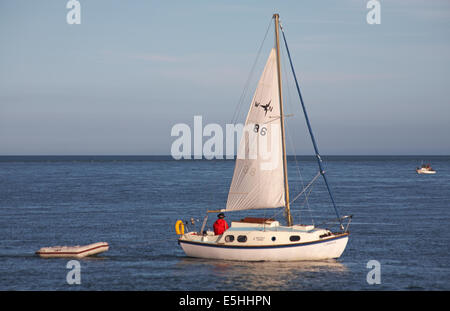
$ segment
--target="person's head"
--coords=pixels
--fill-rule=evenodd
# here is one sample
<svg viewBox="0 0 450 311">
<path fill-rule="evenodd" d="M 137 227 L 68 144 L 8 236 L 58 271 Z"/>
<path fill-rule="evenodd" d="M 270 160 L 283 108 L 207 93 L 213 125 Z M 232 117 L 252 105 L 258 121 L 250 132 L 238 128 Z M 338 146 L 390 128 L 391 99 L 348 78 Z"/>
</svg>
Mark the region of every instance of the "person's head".
<svg viewBox="0 0 450 311">
<path fill-rule="evenodd" d="M 220 213 L 216 216 L 220 219 L 226 218 L 225 217 L 224 213 Z"/>
</svg>

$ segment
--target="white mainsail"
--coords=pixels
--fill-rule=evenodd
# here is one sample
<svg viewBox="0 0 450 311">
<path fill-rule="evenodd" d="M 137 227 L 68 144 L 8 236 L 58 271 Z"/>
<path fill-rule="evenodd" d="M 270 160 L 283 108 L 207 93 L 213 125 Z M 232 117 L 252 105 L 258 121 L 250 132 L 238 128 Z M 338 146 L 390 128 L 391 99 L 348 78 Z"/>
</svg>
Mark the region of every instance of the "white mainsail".
<svg viewBox="0 0 450 311">
<path fill-rule="evenodd" d="M 282 152 L 281 123 L 277 73 L 276 50 L 272 49 L 252 100 L 245 124 L 239 147 L 232 181 L 225 211 L 285 207 L 284 171 L 283 169 Z"/>
</svg>

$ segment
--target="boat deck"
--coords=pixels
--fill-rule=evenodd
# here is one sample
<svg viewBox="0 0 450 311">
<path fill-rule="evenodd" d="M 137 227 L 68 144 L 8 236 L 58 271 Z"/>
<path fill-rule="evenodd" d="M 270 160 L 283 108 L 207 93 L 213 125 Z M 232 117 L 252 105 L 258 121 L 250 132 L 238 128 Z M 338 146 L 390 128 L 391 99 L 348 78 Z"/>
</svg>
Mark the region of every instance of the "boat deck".
<svg viewBox="0 0 450 311">
<path fill-rule="evenodd" d="M 236 227 L 232 226 L 225 232 L 248 231 L 255 231 L 276 232 L 311 232 L 317 230 L 312 226 L 294 226 L 290 227 L 282 226 L 277 226 L 273 227 L 267 226 L 242 226 Z M 321 230 L 323 229 L 318 229 Z"/>
<path fill-rule="evenodd" d="M 311 232 L 315 230 L 315 227 L 312 225 L 301 225 L 285 226 L 281 226 L 279 222 L 272 219 L 262 218 L 245 218 L 240 221 L 232 221 L 230 228 L 226 231 L 230 232 L 237 231 L 257 231 L 290 232 Z"/>
</svg>

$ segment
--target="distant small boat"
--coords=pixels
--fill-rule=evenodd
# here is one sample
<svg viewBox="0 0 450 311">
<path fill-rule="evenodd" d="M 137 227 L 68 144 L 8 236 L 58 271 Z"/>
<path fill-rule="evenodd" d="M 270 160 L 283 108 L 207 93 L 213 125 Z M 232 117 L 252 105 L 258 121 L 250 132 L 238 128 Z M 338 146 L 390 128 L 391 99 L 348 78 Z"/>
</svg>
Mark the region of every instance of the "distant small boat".
<svg viewBox="0 0 450 311">
<path fill-rule="evenodd" d="M 436 172 L 436 171 L 432 169 L 432 167 L 428 164 L 422 164 L 420 168 L 418 167 L 416 168 L 416 172 L 419 174 L 435 174 Z"/>
<path fill-rule="evenodd" d="M 66 257 L 71 257 L 80 258 L 84 257 L 98 254 L 109 250 L 109 246 L 107 242 L 99 242 L 83 246 L 62 246 L 44 247 L 38 250 L 36 254 L 43 258 Z"/>
</svg>

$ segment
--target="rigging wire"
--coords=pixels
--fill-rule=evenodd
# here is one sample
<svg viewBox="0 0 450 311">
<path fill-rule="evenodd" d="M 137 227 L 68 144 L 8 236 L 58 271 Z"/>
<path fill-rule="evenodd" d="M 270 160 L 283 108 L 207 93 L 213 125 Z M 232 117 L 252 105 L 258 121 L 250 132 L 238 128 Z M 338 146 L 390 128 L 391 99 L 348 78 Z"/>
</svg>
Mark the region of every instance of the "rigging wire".
<svg viewBox="0 0 450 311">
<path fill-rule="evenodd" d="M 296 76 L 293 66 L 292 61 L 287 43 L 284 32 L 283 28 L 281 26 L 281 30 L 289 59 L 293 75 L 303 111 L 308 128 L 310 135 L 314 148 L 316 155 L 317 161 L 321 175 L 322 175 L 332 203 L 334 209 L 338 220 L 339 220 L 341 230 L 344 230 L 341 217 L 340 217 L 335 201 L 328 183 L 327 178 L 322 166 L 322 160 L 320 156 L 316 142 L 314 138 L 309 120 L 304 103 L 302 97 Z"/>
<path fill-rule="evenodd" d="M 300 196 L 308 190 L 308 187 L 309 189 L 320 175 L 320 171 L 311 181 L 305 188 L 304 186 L 304 189 L 290 202 L 293 202 L 297 200 Z M 307 198 L 307 196 L 305 196 L 305 201 Z"/>
<path fill-rule="evenodd" d="M 273 19 L 271 18 L 266 31 L 263 39 L 258 50 L 257 55 L 253 64 L 251 68 L 250 73 L 244 86 L 244 88 L 242 92 L 238 102 L 235 108 L 231 122 L 231 124 L 234 124 L 237 120 L 237 118 L 240 113 L 242 107 L 243 102 L 247 96 L 248 89 L 254 73 L 256 65 L 260 56 L 263 46 L 268 34 L 270 29 L 272 25 Z"/>
<path fill-rule="evenodd" d="M 293 152 L 294 159 L 297 175 L 299 177 L 302 191 L 292 200 L 290 200 L 290 203 L 295 203 L 293 202 L 299 198 L 306 190 L 311 184 L 311 182 L 305 187 L 305 183 L 303 177 L 301 173 L 299 162 L 297 158 L 295 146 L 292 135 L 286 135 L 289 139 L 290 144 Z M 284 81 L 285 81 L 284 85 L 287 92 L 287 102 L 290 110 L 292 113 L 296 110 L 292 106 L 292 102 L 293 102 L 291 94 L 291 88 L 289 83 L 288 74 L 288 68 L 286 64 L 287 53 L 284 46 L 281 46 L 281 49 L 284 56 L 283 58 L 283 65 L 284 71 L 283 69 Z M 305 206 L 309 212 L 310 219 L 314 223 L 312 215 L 312 211 L 310 207 L 308 197 L 311 192 L 310 190 L 303 201 L 303 206 Z M 286 122 L 288 132 L 294 133 L 292 132 L 289 122 Z M 299 215 L 301 220 L 301 210 L 299 210 Z M 312 180 L 315 181 L 316 177 Z M 300 204 L 301 209 L 302 204 Z"/>
</svg>

